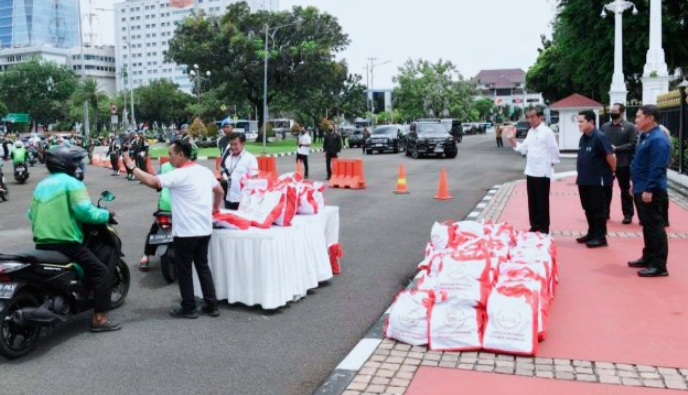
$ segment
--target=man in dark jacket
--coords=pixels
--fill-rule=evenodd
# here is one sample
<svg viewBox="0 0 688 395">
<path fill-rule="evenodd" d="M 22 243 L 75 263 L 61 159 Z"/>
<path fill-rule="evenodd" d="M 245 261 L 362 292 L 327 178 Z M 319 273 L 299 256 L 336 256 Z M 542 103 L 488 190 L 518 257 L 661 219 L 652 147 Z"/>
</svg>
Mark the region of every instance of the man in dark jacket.
<svg viewBox="0 0 688 395">
<path fill-rule="evenodd" d="M 617 165 L 616 176 L 619 187 L 621 191 L 621 201 L 623 216 L 622 224 L 631 224 L 634 211 L 634 207 L 632 194 L 630 192 L 630 166 L 632 162 L 636 146 L 638 134 L 635 125 L 622 119 L 626 108 L 623 104 L 617 103 L 612 106 L 611 115 L 611 121 L 606 123 L 601 126 L 601 130 L 609 139 L 611 143 L 615 154 L 617 158 Z M 606 189 L 607 206 L 606 217 L 608 220 L 613 193 L 613 182 Z"/>
<path fill-rule="evenodd" d="M 637 273 L 642 277 L 659 277 L 668 276 L 667 268 L 668 246 L 664 214 L 666 203 L 668 199 L 667 186 L 667 168 L 671 155 L 671 146 L 663 131 L 658 127 L 659 111 L 655 105 L 645 105 L 638 110 L 635 122 L 641 132 L 640 140 L 632 164 L 632 175 L 634 199 L 637 204 L 638 212 L 643 228 L 644 247 L 640 259 L 628 263 L 629 267 L 644 268 Z"/>
<path fill-rule="evenodd" d="M 326 164 L 327 180 L 330 180 L 332 174 L 331 167 L 331 162 L 333 158 L 337 158 L 338 154 L 341 150 L 342 144 L 341 138 L 338 133 L 336 125 L 330 125 L 331 127 L 327 134 L 324 138 L 323 148 L 326 154 Z"/>
</svg>

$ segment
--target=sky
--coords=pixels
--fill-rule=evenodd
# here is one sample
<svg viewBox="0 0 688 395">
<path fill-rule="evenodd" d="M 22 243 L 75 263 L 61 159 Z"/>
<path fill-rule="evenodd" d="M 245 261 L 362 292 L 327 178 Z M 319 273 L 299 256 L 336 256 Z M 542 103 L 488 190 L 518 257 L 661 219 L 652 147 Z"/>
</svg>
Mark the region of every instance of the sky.
<svg viewBox="0 0 688 395">
<path fill-rule="evenodd" d="M 524 1 L 504 0 L 279 0 L 280 10 L 289 10 L 295 5 L 306 6 L 311 5 L 336 17 L 351 40 L 349 47 L 338 57 L 347 59 L 351 73 L 360 74 L 366 84 L 366 65 L 369 58 L 378 58 L 374 63 L 386 63 L 375 67 L 371 87 L 375 89 L 390 89 L 394 86 L 392 79 L 398 72 L 398 67 L 410 58 L 416 60 L 420 58 L 433 62 L 440 59 L 451 60 L 465 78 L 471 78 L 483 69 L 522 68 L 525 72 L 537 59 L 541 33 L 551 37 L 551 25 L 555 12 L 555 0 L 530 0 Z M 112 12 L 95 11 L 95 8 L 111 8 L 122 1 L 104 0 L 81 0 L 83 13 L 88 13 L 89 5 L 97 16 L 93 23 L 95 32 L 102 32 L 95 41 L 114 45 L 114 17 Z M 84 31 L 88 33 L 88 21 L 84 25 Z"/>
</svg>

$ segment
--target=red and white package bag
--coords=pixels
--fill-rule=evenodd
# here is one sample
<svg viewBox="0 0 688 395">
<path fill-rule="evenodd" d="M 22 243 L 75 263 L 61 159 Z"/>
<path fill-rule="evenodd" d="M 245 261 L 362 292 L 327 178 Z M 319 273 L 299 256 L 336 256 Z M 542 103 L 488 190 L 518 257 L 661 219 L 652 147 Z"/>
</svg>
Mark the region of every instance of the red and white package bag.
<svg viewBox="0 0 688 395">
<path fill-rule="evenodd" d="M 445 223 L 435 222 L 431 229 L 430 245 L 433 251 L 438 251 L 443 250 L 449 247 L 450 242 L 454 237 L 454 227 Z"/>
<path fill-rule="evenodd" d="M 539 304 L 538 293 L 521 284 L 514 286 L 500 286 L 493 289 L 489 296 L 486 309 L 486 321 L 483 339 L 483 350 L 503 354 L 509 354 L 531 356 L 536 355 L 538 344 L 538 310 Z"/>
<path fill-rule="evenodd" d="M 526 287 L 533 291 L 538 293 L 538 341 L 544 341 L 547 337 L 547 332 L 549 319 L 550 299 L 545 285 L 544 279 L 534 279 L 538 276 L 528 269 L 521 269 L 521 270 L 509 272 L 508 277 L 498 283 L 497 287 L 503 286 L 510 287 L 521 285 Z"/>
<path fill-rule="evenodd" d="M 429 317 L 434 301 L 434 293 L 431 291 L 425 291 L 414 290 L 410 291 L 403 291 L 398 294 L 390 309 L 390 312 L 387 318 L 384 336 L 412 345 L 422 346 L 428 343 L 428 324 Z"/>
<path fill-rule="evenodd" d="M 484 317 L 484 308 L 470 302 L 454 296 L 450 293 L 444 292 L 438 292 L 434 304 L 430 312 L 429 329 L 429 349 L 440 351 L 474 351 L 482 348 L 482 333 Z"/>
<path fill-rule="evenodd" d="M 246 230 L 250 228 L 252 221 L 251 217 L 235 211 L 223 211 L 213 214 L 213 224 L 216 226 L 227 229 L 231 229 Z"/>
<path fill-rule="evenodd" d="M 274 224 L 278 226 L 291 226 L 291 223 L 296 213 L 297 203 L 297 194 L 296 189 L 293 185 L 289 184 L 285 184 L 278 189 L 283 195 L 284 199 L 284 203 L 283 208 L 279 216 L 275 219 Z"/>
<path fill-rule="evenodd" d="M 456 260 L 450 254 L 444 257 L 437 273 L 430 276 L 434 277 L 434 289 L 438 291 L 445 291 L 451 294 L 454 298 L 478 304 L 484 305 L 491 286 L 491 278 L 489 265 L 486 260 Z"/>
<path fill-rule="evenodd" d="M 486 223 L 484 227 L 485 233 L 490 235 L 491 237 L 500 239 L 510 244 L 515 244 L 516 236 L 513 226 L 507 223 Z"/>
<path fill-rule="evenodd" d="M 314 196 L 315 190 L 307 188 L 304 188 L 298 195 L 297 210 L 297 214 L 306 215 L 310 215 L 317 214 L 319 210 L 319 205 Z"/>
<path fill-rule="evenodd" d="M 291 173 L 286 173 L 281 175 L 278 177 L 278 181 L 299 182 L 303 181 L 303 177 L 301 173 L 293 172 L 289 172 Z"/>
<path fill-rule="evenodd" d="M 268 191 L 266 192 L 255 190 L 248 193 L 242 193 L 242 198 L 239 207 L 239 212 L 247 215 L 252 218 L 252 226 L 260 228 L 270 228 L 272 224 L 282 212 L 285 198 L 282 192 L 278 191 Z"/>
<path fill-rule="evenodd" d="M 244 191 L 244 190 L 248 191 L 259 190 L 267 190 L 271 187 L 271 183 L 269 179 L 265 178 L 249 178 L 243 177 L 239 180 L 240 190 Z"/>
<path fill-rule="evenodd" d="M 426 257 L 419 263 L 418 268 L 419 270 L 423 270 L 430 274 L 434 275 L 438 272 L 443 260 L 444 256 L 448 254 L 448 251 L 442 251 L 436 252 L 432 251 L 427 252 Z"/>
<path fill-rule="evenodd" d="M 481 237 L 485 235 L 484 224 L 474 221 L 461 221 L 453 223 L 457 233 L 469 238 L 474 238 Z"/>
</svg>

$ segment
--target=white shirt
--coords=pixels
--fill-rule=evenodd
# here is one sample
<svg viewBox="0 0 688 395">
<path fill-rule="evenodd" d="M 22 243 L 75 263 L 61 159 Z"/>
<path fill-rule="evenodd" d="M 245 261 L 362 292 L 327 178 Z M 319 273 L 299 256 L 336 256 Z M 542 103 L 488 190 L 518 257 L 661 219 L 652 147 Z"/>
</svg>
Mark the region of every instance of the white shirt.
<svg viewBox="0 0 688 395">
<path fill-rule="evenodd" d="M 256 157 L 252 154 L 244 149 L 239 155 L 234 156 L 230 153 L 225 160 L 224 167 L 230 172 L 231 184 L 226 196 L 226 201 L 235 203 L 240 202 L 241 198 L 240 179 L 248 174 L 251 177 L 258 175 L 259 171 L 258 163 Z"/>
<path fill-rule="evenodd" d="M 298 141 L 299 145 L 305 145 L 303 146 L 299 146 L 297 150 L 297 153 L 303 155 L 308 155 L 309 153 L 309 146 L 312 142 L 311 138 L 309 134 L 310 133 L 305 133 L 300 136 Z"/>
<path fill-rule="evenodd" d="M 171 201 L 171 207 L 173 215 L 172 228 L 172 235 L 179 237 L 197 237 L 210 235 L 213 229 L 212 222 L 212 215 L 214 195 L 213 188 L 219 184 L 214 175 L 208 168 L 194 163 L 157 176 L 161 187 L 170 189 Z"/>
<path fill-rule="evenodd" d="M 543 177 L 552 178 L 552 165 L 560 162 L 559 151 L 555 136 L 552 130 L 543 123 L 536 128 L 531 128 L 522 144 L 517 142 L 515 150 L 522 154 L 527 155 L 526 160 L 525 175 L 533 177 Z"/>
</svg>

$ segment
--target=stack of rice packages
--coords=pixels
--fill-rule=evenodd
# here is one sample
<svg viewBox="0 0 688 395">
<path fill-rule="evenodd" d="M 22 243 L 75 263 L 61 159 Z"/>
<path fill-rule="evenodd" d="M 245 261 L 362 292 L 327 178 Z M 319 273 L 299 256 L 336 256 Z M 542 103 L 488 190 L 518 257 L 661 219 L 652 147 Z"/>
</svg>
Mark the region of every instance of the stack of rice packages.
<svg viewBox="0 0 688 395">
<path fill-rule="evenodd" d="M 460 351 L 488 350 L 499 353 L 519 355 L 536 355 L 538 343 L 546 338 L 549 306 L 557 283 L 556 249 L 551 236 L 525 232 L 517 233 L 506 223 L 495 224 L 464 221 L 455 223 L 435 223 L 425 253 L 425 258 L 419 265 L 420 272 L 415 286 L 398 294 L 392 306 L 385 330 L 386 336 L 413 345 L 428 345 L 431 350 Z"/>
<path fill-rule="evenodd" d="M 223 211 L 214 215 L 214 222 L 215 226 L 224 228 L 245 230 L 252 226 L 260 228 L 270 228 L 273 224 L 279 226 L 290 226 L 293 219 L 296 214 L 308 215 L 317 214 L 325 205 L 323 192 L 325 188 L 323 183 L 304 180 L 300 173 L 287 173 L 275 179 L 263 178 L 247 178 L 239 180 L 242 191 L 242 195 L 238 211 Z"/>
</svg>

